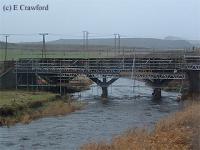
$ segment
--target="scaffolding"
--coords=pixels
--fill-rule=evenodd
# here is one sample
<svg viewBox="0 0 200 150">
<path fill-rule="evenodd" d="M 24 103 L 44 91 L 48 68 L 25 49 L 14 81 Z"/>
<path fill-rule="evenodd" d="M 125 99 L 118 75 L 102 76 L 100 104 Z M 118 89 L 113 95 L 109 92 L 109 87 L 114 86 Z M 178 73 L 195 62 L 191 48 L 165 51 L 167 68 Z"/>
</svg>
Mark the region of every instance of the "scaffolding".
<svg viewBox="0 0 200 150">
<path fill-rule="evenodd" d="M 58 87 L 61 93 L 62 88 L 68 86 L 68 81 L 75 77 L 83 74 L 90 78 L 118 78 L 122 77 L 124 73 L 128 74 L 137 81 L 137 79 L 148 80 L 156 80 L 163 79 L 161 80 L 182 79 L 186 78 L 185 72 L 188 70 L 200 70 L 200 57 L 194 56 L 175 57 L 169 58 L 147 57 L 136 57 L 134 54 L 133 57 L 129 57 L 111 58 L 91 58 L 87 59 L 79 58 L 26 58 L 20 59 L 15 63 L 16 81 L 16 88 L 23 87 L 30 88 L 30 87 L 38 89 L 40 87 Z"/>
</svg>

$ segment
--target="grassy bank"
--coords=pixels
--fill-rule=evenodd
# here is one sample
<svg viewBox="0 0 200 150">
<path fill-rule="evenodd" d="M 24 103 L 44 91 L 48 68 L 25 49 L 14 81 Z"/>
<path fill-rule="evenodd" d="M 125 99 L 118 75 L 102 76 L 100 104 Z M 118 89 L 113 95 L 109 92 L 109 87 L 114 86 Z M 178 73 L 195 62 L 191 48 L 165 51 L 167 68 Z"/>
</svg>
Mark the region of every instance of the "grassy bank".
<svg viewBox="0 0 200 150">
<path fill-rule="evenodd" d="M 73 79 L 69 81 L 70 88 L 74 90 L 75 91 L 79 92 L 81 91 L 90 89 L 90 85 L 94 84 L 93 83 L 93 81 L 89 79 L 89 78 L 83 75 L 80 75 L 78 76 Z"/>
<path fill-rule="evenodd" d="M 80 149 L 85 150 L 134 150 L 148 149 L 157 150 L 163 149 L 166 150 L 186 150 L 193 149 L 195 150 L 200 149 L 200 103 L 193 103 L 186 107 L 181 111 L 171 115 L 168 117 L 160 121 L 155 125 L 155 129 L 151 132 L 145 129 L 138 129 L 130 130 L 122 135 L 113 139 L 111 143 L 102 142 L 100 143 L 92 143 L 85 145 Z"/>
<path fill-rule="evenodd" d="M 74 101 L 69 97 L 65 96 L 67 97 L 62 98 L 59 96 L 55 94 L 46 92 L 35 92 L 15 91 L 0 91 L 0 126 L 7 125 L 7 126 L 12 125 L 19 122 L 24 123 L 29 123 L 33 120 L 43 117 L 49 116 L 64 115 L 80 109 L 82 108 L 84 104 L 79 102 Z"/>
</svg>

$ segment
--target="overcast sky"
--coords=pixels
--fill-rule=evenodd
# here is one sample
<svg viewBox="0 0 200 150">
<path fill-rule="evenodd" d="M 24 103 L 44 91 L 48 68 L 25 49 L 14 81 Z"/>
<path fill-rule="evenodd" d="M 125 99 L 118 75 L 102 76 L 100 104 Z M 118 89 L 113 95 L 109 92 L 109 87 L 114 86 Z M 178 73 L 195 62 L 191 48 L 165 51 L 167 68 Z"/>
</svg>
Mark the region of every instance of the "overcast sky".
<svg viewBox="0 0 200 150">
<path fill-rule="evenodd" d="M 200 0 L 0 0 L 1 9 L 0 14 L 0 33 L 23 34 L 36 34 L 42 32 L 44 32 L 69 35 L 70 36 L 48 36 L 49 40 L 60 38 L 81 38 L 83 30 L 87 30 L 92 34 L 89 36 L 103 36 L 108 37 L 115 33 L 120 33 L 124 37 L 142 37 L 163 38 L 166 36 L 176 36 L 187 39 L 196 39 L 200 40 Z M 49 4 L 49 11 L 45 12 L 26 12 L 28 11 L 19 12 L 21 11 L 3 12 L 2 8 L 4 4 L 10 5 L 17 4 L 34 5 L 38 4 L 43 5 Z M 40 40 L 40 36 L 33 37 L 11 36 L 10 39 L 19 41 L 36 40 Z"/>
</svg>

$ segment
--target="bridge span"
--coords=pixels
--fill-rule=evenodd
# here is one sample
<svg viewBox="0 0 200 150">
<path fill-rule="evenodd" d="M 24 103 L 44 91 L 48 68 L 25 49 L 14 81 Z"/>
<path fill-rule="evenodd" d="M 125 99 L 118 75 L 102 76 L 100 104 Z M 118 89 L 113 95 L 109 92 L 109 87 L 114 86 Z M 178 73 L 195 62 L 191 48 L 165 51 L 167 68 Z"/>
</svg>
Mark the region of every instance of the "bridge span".
<svg viewBox="0 0 200 150">
<path fill-rule="evenodd" d="M 124 76 L 124 74 L 128 74 L 132 79 L 139 80 L 146 80 L 150 82 L 155 86 L 153 94 L 155 98 L 161 98 L 161 89 L 155 87 L 165 82 L 172 80 L 176 80 L 189 79 L 190 83 L 190 92 L 200 92 L 200 56 L 195 55 L 185 55 L 178 57 L 164 57 L 146 56 L 144 57 L 132 55 L 133 56 L 128 56 L 108 58 L 66 58 L 26 58 L 20 59 L 16 62 L 15 66 L 16 80 L 16 88 L 23 87 L 28 87 L 26 88 L 35 87 L 39 88 L 42 87 L 55 87 L 59 88 L 61 94 L 66 84 L 70 80 L 79 75 L 85 75 L 93 81 L 102 88 L 102 97 L 104 98 L 108 96 L 108 92 L 107 88 L 114 82 L 119 78 Z"/>
</svg>

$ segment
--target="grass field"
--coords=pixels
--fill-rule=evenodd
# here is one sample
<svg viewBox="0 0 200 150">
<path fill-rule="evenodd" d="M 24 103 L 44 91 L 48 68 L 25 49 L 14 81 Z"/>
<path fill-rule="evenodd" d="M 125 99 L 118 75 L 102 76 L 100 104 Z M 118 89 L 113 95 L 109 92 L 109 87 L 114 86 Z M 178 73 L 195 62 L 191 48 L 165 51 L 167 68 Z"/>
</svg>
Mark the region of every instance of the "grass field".
<svg viewBox="0 0 200 150">
<path fill-rule="evenodd" d="M 39 100 L 42 101 L 40 102 L 45 101 L 55 98 L 55 94 L 46 92 L 31 92 L 25 91 L 27 92 L 23 91 L 0 91 L 0 107 L 2 107 L 6 105 L 7 106 L 11 106 L 14 102 L 17 105 L 23 105 L 21 104 L 25 105 L 31 102 L 34 102 Z"/>
<path fill-rule="evenodd" d="M 31 122 L 31 121 L 42 117 L 51 116 L 64 115 L 80 109 L 84 106 L 84 104 L 79 102 L 74 101 L 68 96 L 64 97 L 64 98 L 52 93 L 46 92 L 38 92 L 18 91 L 0 91 L 0 126 L 7 125 L 7 126 L 12 125 L 19 122 L 23 123 L 27 123 Z"/>
<path fill-rule="evenodd" d="M 97 58 L 106 57 L 110 57 L 115 55 L 113 51 L 92 51 L 88 52 L 84 51 L 47 51 L 46 56 L 48 58 Z M 41 50 L 36 50 L 32 51 L 28 50 L 8 50 L 7 53 L 7 60 L 16 60 L 20 58 L 42 58 L 42 54 Z M 4 49 L 0 49 L 0 61 L 3 61 L 5 57 L 5 51 Z"/>
</svg>

